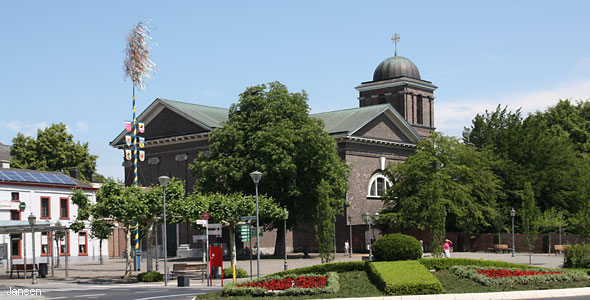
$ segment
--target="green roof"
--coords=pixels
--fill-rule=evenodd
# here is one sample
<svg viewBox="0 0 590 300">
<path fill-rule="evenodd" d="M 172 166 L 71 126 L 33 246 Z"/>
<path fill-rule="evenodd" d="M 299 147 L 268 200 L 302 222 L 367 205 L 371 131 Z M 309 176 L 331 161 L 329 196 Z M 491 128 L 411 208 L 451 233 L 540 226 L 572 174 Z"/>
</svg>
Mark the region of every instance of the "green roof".
<svg viewBox="0 0 590 300">
<path fill-rule="evenodd" d="M 388 104 L 383 104 L 377 105 L 347 109 L 342 110 L 320 113 L 310 115 L 311 117 L 323 120 L 325 124 L 325 129 L 329 134 L 344 133 L 350 133 L 362 127 L 366 122 L 370 120 L 384 109 L 390 105 Z"/>
<path fill-rule="evenodd" d="M 227 121 L 229 110 L 224 108 L 215 107 L 196 104 L 166 99 L 158 98 L 158 100 L 175 109 L 178 113 L 183 114 L 190 118 L 207 126 L 207 127 L 214 128 L 221 127 L 221 123 Z"/>
</svg>

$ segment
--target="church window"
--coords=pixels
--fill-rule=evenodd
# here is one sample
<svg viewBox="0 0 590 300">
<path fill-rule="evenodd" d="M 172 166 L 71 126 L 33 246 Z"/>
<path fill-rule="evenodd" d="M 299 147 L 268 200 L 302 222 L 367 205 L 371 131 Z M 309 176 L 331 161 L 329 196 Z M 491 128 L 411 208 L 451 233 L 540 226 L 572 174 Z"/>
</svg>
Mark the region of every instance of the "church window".
<svg viewBox="0 0 590 300">
<path fill-rule="evenodd" d="M 381 104 L 385 104 L 386 102 L 386 98 L 384 94 L 380 94 L 378 97 L 378 103 Z"/>
<path fill-rule="evenodd" d="M 417 124 L 423 125 L 423 100 L 421 96 L 417 96 Z"/>
<path fill-rule="evenodd" d="M 392 185 L 391 181 L 381 173 L 376 173 L 376 174 L 372 176 L 370 182 L 369 186 L 368 197 L 382 197 L 386 189 L 390 188 Z"/>
</svg>

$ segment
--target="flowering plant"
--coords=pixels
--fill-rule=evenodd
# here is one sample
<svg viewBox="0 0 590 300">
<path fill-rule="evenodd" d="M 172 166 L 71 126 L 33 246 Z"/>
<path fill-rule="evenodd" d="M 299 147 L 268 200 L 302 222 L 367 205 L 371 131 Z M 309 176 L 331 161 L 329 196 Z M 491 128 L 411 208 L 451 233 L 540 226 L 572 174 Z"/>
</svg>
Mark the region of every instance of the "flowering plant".
<svg viewBox="0 0 590 300">
<path fill-rule="evenodd" d="M 279 293 L 282 295 L 309 295 L 323 293 L 334 293 L 338 291 L 339 287 L 339 275 L 335 272 L 330 272 L 325 275 L 313 274 L 303 274 L 299 275 L 289 274 L 263 277 L 255 280 L 230 284 L 223 288 L 223 296 L 230 295 L 234 296 L 243 295 L 260 296 Z"/>
<path fill-rule="evenodd" d="M 455 266 L 450 269 L 459 276 L 471 279 L 484 285 L 526 284 L 566 281 L 571 282 L 581 280 L 588 280 L 588 274 L 578 271 L 553 271 L 546 269 L 526 269 L 504 268 L 469 266 Z"/>
</svg>

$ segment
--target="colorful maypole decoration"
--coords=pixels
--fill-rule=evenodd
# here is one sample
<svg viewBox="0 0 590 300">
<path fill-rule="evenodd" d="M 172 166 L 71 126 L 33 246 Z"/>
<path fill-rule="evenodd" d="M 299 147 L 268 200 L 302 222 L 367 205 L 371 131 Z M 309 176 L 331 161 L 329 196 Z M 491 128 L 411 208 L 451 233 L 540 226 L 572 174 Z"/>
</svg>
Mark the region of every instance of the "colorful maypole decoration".
<svg viewBox="0 0 590 300">
<path fill-rule="evenodd" d="M 140 21 L 127 36 L 126 58 L 124 64 L 126 75 L 133 81 L 133 99 L 132 103 L 133 115 L 131 126 L 126 121 L 126 130 L 129 132 L 132 128 L 133 135 L 128 143 L 128 136 L 125 137 L 129 147 L 132 141 L 134 177 L 133 175 L 133 185 L 138 185 L 138 155 L 139 153 L 141 162 L 145 157 L 145 152 L 142 150 L 140 154 L 137 147 L 138 143 L 138 125 L 141 134 L 145 131 L 144 123 L 138 123 L 136 118 L 135 95 L 135 88 L 141 90 L 145 90 L 146 86 L 146 79 L 151 78 L 150 73 L 155 73 L 155 69 L 156 65 L 150 60 L 150 48 L 153 44 L 150 34 L 150 27 L 145 23 Z M 136 271 L 140 271 L 139 240 L 139 227 L 136 221 L 135 228 Z M 125 158 L 130 159 L 127 149 L 125 152 Z"/>
</svg>

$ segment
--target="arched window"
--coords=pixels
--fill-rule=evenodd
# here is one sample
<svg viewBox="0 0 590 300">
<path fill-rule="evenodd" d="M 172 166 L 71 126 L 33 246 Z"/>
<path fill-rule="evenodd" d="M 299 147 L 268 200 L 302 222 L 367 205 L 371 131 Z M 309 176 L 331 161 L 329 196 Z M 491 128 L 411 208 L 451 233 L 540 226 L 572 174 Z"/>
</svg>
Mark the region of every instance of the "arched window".
<svg viewBox="0 0 590 300">
<path fill-rule="evenodd" d="M 381 173 L 375 173 L 371 178 L 369 186 L 368 195 L 368 197 L 380 197 L 384 194 L 385 190 L 391 187 L 392 185 L 391 181 Z"/>
</svg>

